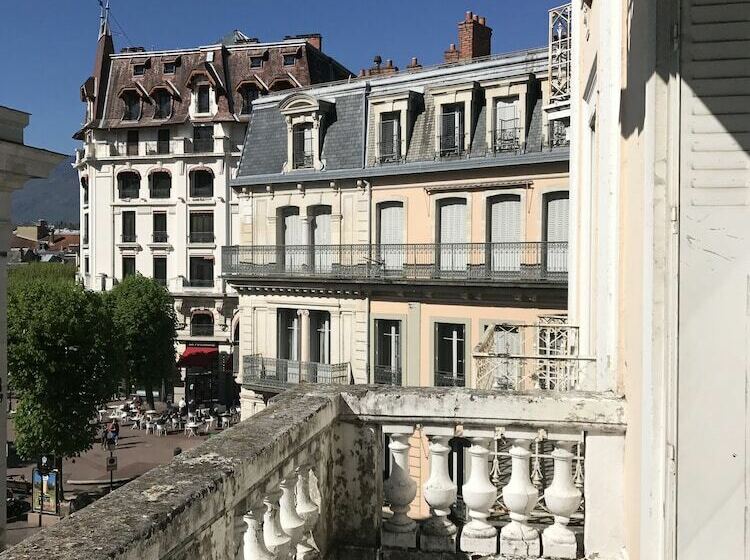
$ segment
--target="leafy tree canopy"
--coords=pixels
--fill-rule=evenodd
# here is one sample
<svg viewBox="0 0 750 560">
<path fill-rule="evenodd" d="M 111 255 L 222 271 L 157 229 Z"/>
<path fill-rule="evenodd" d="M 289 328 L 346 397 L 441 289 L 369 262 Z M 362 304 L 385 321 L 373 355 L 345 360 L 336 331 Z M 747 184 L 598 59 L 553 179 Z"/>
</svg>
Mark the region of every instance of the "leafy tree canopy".
<svg viewBox="0 0 750 560">
<path fill-rule="evenodd" d="M 11 267 L 8 272 L 8 287 L 9 293 L 31 282 L 73 283 L 75 280 L 75 265 L 67 263 L 46 263 L 36 262 L 34 263 L 28 263 Z"/>
<path fill-rule="evenodd" d="M 125 278 L 108 294 L 108 304 L 112 310 L 112 315 L 117 338 L 120 366 L 128 388 L 131 382 L 145 388 L 149 404 L 153 406 L 152 388 L 158 387 L 162 380 L 170 378 L 174 374 L 175 362 L 176 319 L 172 298 L 166 289 L 151 279 L 138 275 Z"/>
<path fill-rule="evenodd" d="M 15 418 L 16 446 L 19 454 L 29 459 L 45 453 L 53 453 L 60 457 L 73 456 L 90 448 L 97 429 L 90 421 L 95 415 L 98 406 L 112 396 L 117 380 L 111 371 L 112 321 L 102 299 L 98 294 L 87 292 L 71 281 L 54 281 L 49 278 L 32 281 L 27 278 L 25 282 L 18 282 L 9 293 L 8 308 L 8 358 L 10 382 L 18 402 Z"/>
</svg>

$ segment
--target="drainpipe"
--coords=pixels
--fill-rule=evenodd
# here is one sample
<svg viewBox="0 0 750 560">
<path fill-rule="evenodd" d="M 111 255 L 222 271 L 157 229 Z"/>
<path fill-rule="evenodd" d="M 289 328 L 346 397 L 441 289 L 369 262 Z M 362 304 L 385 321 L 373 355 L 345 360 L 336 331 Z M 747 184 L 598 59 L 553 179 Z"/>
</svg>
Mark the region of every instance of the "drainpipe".
<svg viewBox="0 0 750 560">
<path fill-rule="evenodd" d="M 370 181 L 361 179 L 357 181 L 357 186 L 361 188 L 365 188 L 367 192 L 368 213 L 367 230 L 368 252 L 367 256 L 368 262 L 368 271 L 373 262 L 372 245 L 373 245 L 372 232 L 372 185 Z M 371 304 L 371 299 L 369 294 L 365 297 L 367 306 L 366 315 L 366 358 L 365 362 L 367 378 L 370 379 L 370 353 L 371 331 L 370 326 Z"/>
</svg>

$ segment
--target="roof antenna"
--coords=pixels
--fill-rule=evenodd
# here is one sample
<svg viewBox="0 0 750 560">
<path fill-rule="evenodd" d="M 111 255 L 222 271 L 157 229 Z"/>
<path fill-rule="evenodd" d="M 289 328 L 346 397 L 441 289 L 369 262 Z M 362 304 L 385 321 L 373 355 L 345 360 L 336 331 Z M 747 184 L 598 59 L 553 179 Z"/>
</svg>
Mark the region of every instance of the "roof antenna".
<svg viewBox="0 0 750 560">
<path fill-rule="evenodd" d="M 100 17 L 100 23 L 99 38 L 106 35 L 112 35 L 109 27 L 109 0 L 106 0 L 106 4 L 101 0 L 97 0 L 101 8 Z"/>
</svg>

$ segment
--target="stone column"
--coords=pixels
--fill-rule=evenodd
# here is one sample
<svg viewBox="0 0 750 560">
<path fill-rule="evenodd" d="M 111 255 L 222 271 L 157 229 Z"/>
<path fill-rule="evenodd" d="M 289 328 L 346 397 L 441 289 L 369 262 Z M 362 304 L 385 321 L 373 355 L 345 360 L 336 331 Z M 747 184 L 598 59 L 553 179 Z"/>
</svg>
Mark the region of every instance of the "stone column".
<svg viewBox="0 0 750 560">
<path fill-rule="evenodd" d="M 532 483 L 529 476 L 529 463 L 531 454 L 529 450 L 530 441 L 526 439 L 515 439 L 510 451 L 512 468 L 509 482 L 502 490 L 503 499 L 511 520 L 501 531 L 500 550 L 501 554 L 512 556 L 537 557 L 540 553 L 540 545 L 538 531 L 529 525 L 529 514 L 536 505 L 538 498 L 538 490 Z"/>
<path fill-rule="evenodd" d="M 264 499 L 264 504 L 266 508 L 263 520 L 263 533 L 265 546 L 270 551 L 274 558 L 286 560 L 290 558 L 291 543 L 290 539 L 284 532 L 280 524 L 279 513 L 279 499 L 282 493 L 277 491 L 269 493 Z"/>
<path fill-rule="evenodd" d="M 238 531 L 241 536 L 240 546 L 235 560 L 273 560 L 274 557 L 265 546 L 263 534 L 263 517 L 264 507 L 254 506 L 242 517 L 237 517 L 238 525 Z"/>
<path fill-rule="evenodd" d="M 297 312 L 300 322 L 300 361 L 305 362 L 310 362 L 310 314 L 309 310 L 304 309 Z M 302 378 L 303 372 L 300 372 Z"/>
<path fill-rule="evenodd" d="M 582 496 L 580 490 L 574 485 L 572 470 L 573 453 L 571 452 L 572 442 L 558 442 L 552 454 L 554 462 L 554 473 L 552 482 L 544 493 L 545 503 L 549 512 L 554 516 L 554 524 L 546 528 L 542 534 L 542 543 L 545 556 L 549 556 L 557 558 L 575 559 L 577 551 L 576 539 L 574 533 L 567 527 L 571 516 L 579 507 Z"/>
<path fill-rule="evenodd" d="M 310 495 L 310 480 L 311 468 L 309 464 L 304 464 L 299 466 L 296 470 L 298 477 L 296 489 L 296 514 L 304 520 L 304 533 L 302 541 L 298 544 L 297 553 L 298 560 L 310 560 L 318 557 L 317 548 L 312 532 L 317 522 L 319 515 L 318 507 L 313 501 Z"/>
<path fill-rule="evenodd" d="M 392 518 L 384 520 L 382 534 L 382 544 L 387 547 L 416 548 L 416 522 L 408 517 L 407 513 L 413 500 L 416 496 L 416 484 L 409 474 L 408 456 L 410 447 L 409 439 L 413 433 L 413 427 L 409 426 L 388 427 L 391 440 L 389 446 L 391 457 L 391 463 L 390 476 L 384 484 L 384 495 L 393 513 Z"/>
<path fill-rule="evenodd" d="M 497 498 L 497 490 L 489 477 L 489 463 L 488 459 L 491 434 L 477 431 L 473 438 L 468 431 L 464 434 L 471 437 L 471 445 L 468 451 L 471 457 L 471 464 L 469 480 L 462 487 L 463 498 L 468 508 L 468 514 L 471 520 L 464 526 L 460 540 L 460 547 L 462 551 L 476 554 L 495 554 L 497 550 L 497 529 L 486 521 Z"/>
<path fill-rule="evenodd" d="M 429 448 L 430 454 L 429 479 L 424 483 L 423 494 L 425 500 L 430 507 L 431 517 L 421 525 L 420 550 L 428 552 L 456 552 L 457 527 L 448 518 L 451 505 L 457 500 L 457 486 L 450 478 L 449 473 L 448 457 L 451 450 L 448 444 L 453 431 L 449 429 L 443 429 L 436 433 L 440 429 L 432 428 L 429 436 L 430 440 Z"/>
<path fill-rule="evenodd" d="M 280 481 L 280 486 L 282 494 L 280 498 L 280 507 L 279 516 L 281 528 L 290 540 L 290 547 L 292 556 L 299 558 L 298 554 L 298 545 L 303 540 L 305 527 L 305 522 L 297 513 L 297 508 L 295 495 L 298 479 L 296 473 Z"/>
</svg>

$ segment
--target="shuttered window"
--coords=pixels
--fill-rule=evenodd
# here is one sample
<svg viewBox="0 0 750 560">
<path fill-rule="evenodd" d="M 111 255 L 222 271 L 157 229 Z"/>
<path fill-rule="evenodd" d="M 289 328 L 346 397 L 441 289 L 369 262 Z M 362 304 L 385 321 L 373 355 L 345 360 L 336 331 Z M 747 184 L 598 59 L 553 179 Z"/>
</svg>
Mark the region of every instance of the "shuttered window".
<svg viewBox="0 0 750 560">
<path fill-rule="evenodd" d="M 400 126 L 400 113 L 396 112 L 389 113 L 384 113 L 381 118 L 380 129 L 380 138 L 379 153 L 381 162 L 395 161 L 401 158 Z"/>
<path fill-rule="evenodd" d="M 464 110 L 462 104 L 442 105 L 440 136 L 440 156 L 456 155 L 463 152 L 464 143 Z"/>
<path fill-rule="evenodd" d="M 402 202 L 386 202 L 378 205 L 378 237 L 380 256 L 380 260 L 383 264 L 385 271 L 402 269 L 405 257 L 403 245 L 404 241 L 404 208 Z"/>
<path fill-rule="evenodd" d="M 520 269 L 521 255 L 521 206 L 520 195 L 501 195 L 490 199 L 488 206 L 488 229 L 492 267 L 492 271 L 511 271 Z"/>
<path fill-rule="evenodd" d="M 314 248 L 314 255 L 315 271 L 325 273 L 331 271 L 334 255 L 331 246 L 331 206 L 319 206 L 313 209 L 312 219 L 310 223 L 311 231 L 311 237 Z"/>
<path fill-rule="evenodd" d="M 495 101 L 495 147 L 496 151 L 508 151 L 517 149 L 519 146 L 519 123 L 517 109 L 517 98 L 500 98 Z"/>
<path fill-rule="evenodd" d="M 136 213 L 133 211 L 124 211 L 122 214 L 122 242 L 136 242 Z"/>
<path fill-rule="evenodd" d="M 544 229 L 546 245 L 546 269 L 551 272 L 567 272 L 568 213 L 569 209 L 568 192 L 546 194 L 545 199 L 545 220 Z"/>
<path fill-rule="evenodd" d="M 461 271 L 466 269 L 467 257 L 465 244 L 467 240 L 466 199 L 448 199 L 439 202 L 439 211 L 440 271 Z"/>
<path fill-rule="evenodd" d="M 303 226 L 298 207 L 287 207 L 282 210 L 282 219 L 281 223 L 282 231 L 281 239 L 282 241 L 283 261 L 287 270 L 296 270 L 306 264 L 307 248 L 304 246 L 306 242 Z"/>
</svg>

